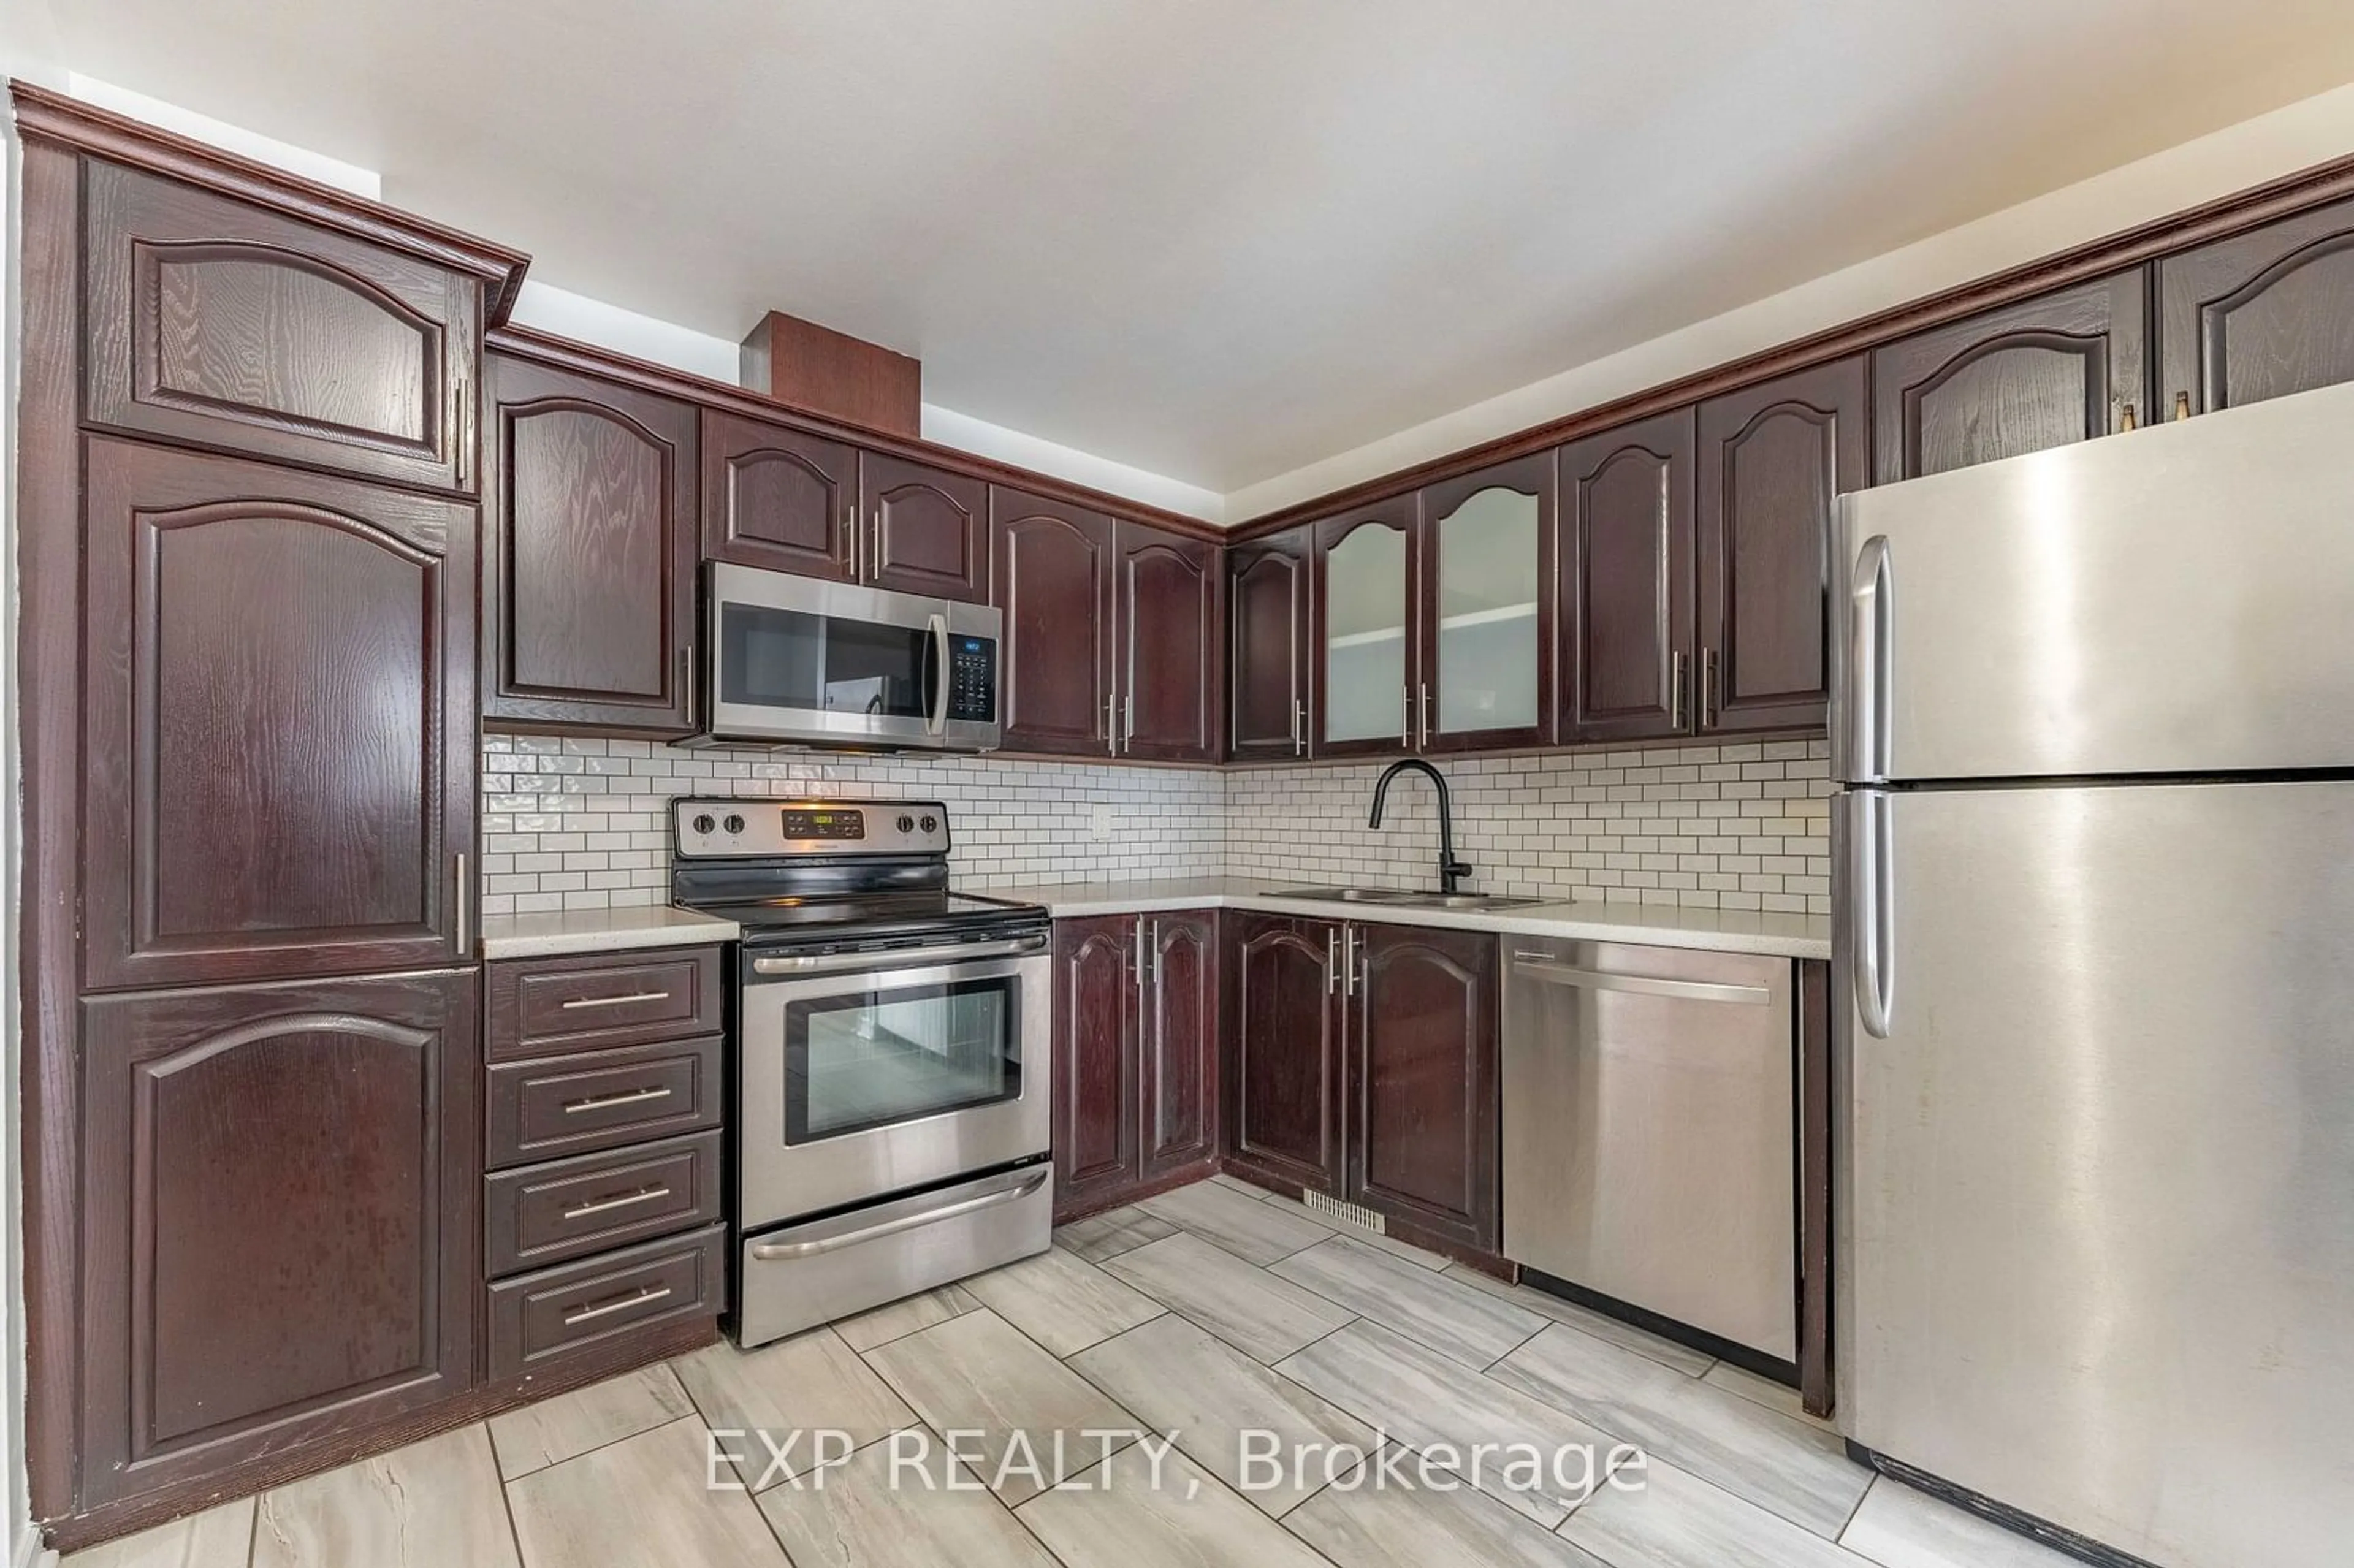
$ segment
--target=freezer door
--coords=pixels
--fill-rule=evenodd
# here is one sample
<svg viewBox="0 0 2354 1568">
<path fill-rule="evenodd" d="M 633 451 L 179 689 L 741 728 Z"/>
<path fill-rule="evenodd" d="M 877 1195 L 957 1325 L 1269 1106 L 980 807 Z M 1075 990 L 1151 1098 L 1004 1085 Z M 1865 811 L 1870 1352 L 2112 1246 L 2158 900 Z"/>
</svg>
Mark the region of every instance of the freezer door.
<svg viewBox="0 0 2354 1568">
<path fill-rule="evenodd" d="M 1840 841 L 1852 855 L 1884 811 L 1881 875 L 1861 883 L 1846 923 L 1843 1080 L 1840 1427 L 1864 1446 L 2167 1568 L 2345 1568 L 2354 1513 L 2354 782 L 2269 782 L 1918 791 L 1840 797 Z M 1855 928 L 1877 917 L 1888 936 L 1872 1005 Z"/>
<path fill-rule="evenodd" d="M 2354 674 L 2338 650 L 2354 619 L 2354 385 L 2331 387 L 1849 495 L 1840 503 L 1840 635 L 1834 637 L 1835 775 L 1858 782 L 2354 767 Z"/>
</svg>

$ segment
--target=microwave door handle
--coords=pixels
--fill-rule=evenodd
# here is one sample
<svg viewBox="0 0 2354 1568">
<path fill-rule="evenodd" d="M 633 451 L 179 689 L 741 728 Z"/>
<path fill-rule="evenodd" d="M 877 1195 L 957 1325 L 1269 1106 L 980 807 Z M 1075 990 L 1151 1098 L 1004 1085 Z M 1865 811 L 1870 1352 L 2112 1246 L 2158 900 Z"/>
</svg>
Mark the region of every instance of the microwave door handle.
<svg viewBox="0 0 2354 1568">
<path fill-rule="evenodd" d="M 947 616 L 935 611 L 928 617 L 928 632 L 933 650 L 934 679 L 933 699 L 926 722 L 926 734 L 938 736 L 944 734 L 949 711 L 950 679 L 950 655 Z"/>
</svg>

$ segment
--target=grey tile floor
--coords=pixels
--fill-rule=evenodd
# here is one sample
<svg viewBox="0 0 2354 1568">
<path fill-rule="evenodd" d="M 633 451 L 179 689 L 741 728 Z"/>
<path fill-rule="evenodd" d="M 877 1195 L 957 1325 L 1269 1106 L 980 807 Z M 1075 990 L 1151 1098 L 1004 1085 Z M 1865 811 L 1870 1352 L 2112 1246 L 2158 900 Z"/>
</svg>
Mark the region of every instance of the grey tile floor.
<svg viewBox="0 0 2354 1568">
<path fill-rule="evenodd" d="M 1063 1228 L 1052 1253 L 748 1353 L 723 1344 L 65 1559 L 67 1568 L 1154 1568 L 1225 1563 L 1309 1568 L 2064 1568 L 2070 1561 L 1857 1467 L 1786 1389 L 1565 1303 L 1495 1281 L 1393 1240 L 1345 1233 L 1295 1203 L 1221 1177 Z M 1519 1443 L 1640 1448 L 1642 1482 L 1567 1498 L 1483 1474 L 1479 1489 L 1414 1487 L 1415 1463 L 1436 1444 Z M 1244 1467 L 1246 1430 L 1319 1456 L 1275 1478 Z M 1375 1485 L 1350 1460 L 1328 1481 L 1320 1456 L 1334 1446 L 1393 1462 L 1408 1485 Z M 846 1458 L 785 1437 L 833 1431 Z M 923 1445 L 928 1486 L 891 1462 Z M 970 1429 L 958 1462 L 942 1457 L 943 1433 Z M 1058 1429 L 1072 1438 L 1058 1467 L 1044 1448 Z M 713 1430 L 769 1433 L 726 1442 L 714 1458 Z"/>
</svg>

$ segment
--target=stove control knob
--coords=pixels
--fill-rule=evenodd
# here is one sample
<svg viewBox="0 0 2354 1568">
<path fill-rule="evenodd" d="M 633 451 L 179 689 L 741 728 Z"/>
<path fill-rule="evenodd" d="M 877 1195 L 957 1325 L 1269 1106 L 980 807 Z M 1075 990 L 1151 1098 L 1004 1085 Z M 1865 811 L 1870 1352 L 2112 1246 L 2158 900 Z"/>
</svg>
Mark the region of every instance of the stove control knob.
<svg viewBox="0 0 2354 1568">
<path fill-rule="evenodd" d="M 927 815 L 921 819 L 921 827 L 923 832 L 928 834 L 937 832 L 938 825 L 938 821 L 937 817 L 932 815 Z"/>
<path fill-rule="evenodd" d="M 746 827 L 746 821 L 740 814 L 731 813 L 726 817 L 723 826 L 729 834 L 740 834 Z"/>
<path fill-rule="evenodd" d="M 915 831 L 916 824 L 914 817 L 902 815 L 897 818 L 896 826 L 898 832 L 904 835 L 911 833 Z"/>
<path fill-rule="evenodd" d="M 693 819 L 691 825 L 695 832 L 706 835 L 712 832 L 716 825 L 714 818 L 709 813 L 701 813 Z"/>
</svg>

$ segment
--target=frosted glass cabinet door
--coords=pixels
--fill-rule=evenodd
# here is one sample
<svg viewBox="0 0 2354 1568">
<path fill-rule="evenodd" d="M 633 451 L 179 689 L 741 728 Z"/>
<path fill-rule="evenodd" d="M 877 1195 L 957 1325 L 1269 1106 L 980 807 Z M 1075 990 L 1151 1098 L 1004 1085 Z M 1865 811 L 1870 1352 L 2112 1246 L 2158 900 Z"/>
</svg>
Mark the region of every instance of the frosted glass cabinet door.
<svg viewBox="0 0 2354 1568">
<path fill-rule="evenodd" d="M 1395 750 L 1411 741 L 1407 706 L 1412 628 L 1409 611 L 1411 497 L 1378 511 L 1330 520 L 1320 527 L 1324 679 L 1321 742 L 1322 750 Z"/>
<path fill-rule="evenodd" d="M 1423 646 L 1430 651 L 1420 678 L 1429 688 L 1416 693 L 1418 736 L 1426 750 L 1536 742 L 1546 703 L 1542 606 L 1547 565 L 1541 558 L 1551 519 L 1547 465 L 1541 457 L 1505 464 L 1429 489 L 1423 495 L 1426 558 L 1435 561 L 1436 590 L 1429 598 Z"/>
</svg>

